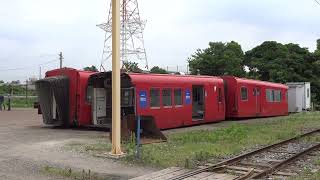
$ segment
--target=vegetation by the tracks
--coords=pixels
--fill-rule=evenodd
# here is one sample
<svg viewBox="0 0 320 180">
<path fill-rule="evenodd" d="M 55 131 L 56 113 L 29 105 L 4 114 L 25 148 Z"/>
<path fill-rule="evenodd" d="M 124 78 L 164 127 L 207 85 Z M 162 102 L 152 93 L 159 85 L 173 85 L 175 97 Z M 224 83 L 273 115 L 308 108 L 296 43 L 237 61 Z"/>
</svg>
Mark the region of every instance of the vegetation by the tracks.
<svg viewBox="0 0 320 180">
<path fill-rule="evenodd" d="M 134 155 L 135 149 L 134 144 L 125 145 L 125 148 L 128 154 L 126 161 L 161 167 L 177 166 L 190 167 L 206 162 L 210 159 L 218 159 L 235 155 L 244 151 L 270 144 L 301 134 L 306 131 L 318 128 L 320 128 L 320 112 L 307 112 L 283 117 L 267 118 L 248 123 L 240 123 L 233 122 L 231 126 L 227 127 L 210 130 L 197 130 L 168 134 L 168 141 L 164 143 L 144 145 L 142 147 L 141 160 L 136 160 Z M 110 143 L 105 143 L 105 151 L 110 151 Z M 91 144 L 89 152 L 94 152 L 95 144 Z M 103 147 L 101 144 L 102 142 L 97 143 L 97 147 Z M 103 150 L 104 149 L 98 148 L 98 152 Z"/>
<path fill-rule="evenodd" d="M 37 99 L 36 97 L 29 97 L 28 99 L 24 98 L 12 98 L 11 100 L 11 104 L 12 108 L 32 108 L 34 104 L 35 101 L 36 103 Z M 7 105 L 7 101 L 5 101 L 6 107 Z"/>
<path fill-rule="evenodd" d="M 2 84 L 4 85 L 0 85 L 0 95 L 2 95 L 6 96 L 6 95 L 11 93 L 12 92 L 14 96 L 25 96 L 26 90 L 25 86 L 23 85 L 16 85 Z M 28 95 L 30 96 L 34 96 L 36 95 L 36 91 L 34 90 L 28 89 Z"/>
<path fill-rule="evenodd" d="M 108 175 L 99 175 L 95 173 L 94 173 L 90 170 L 84 170 L 80 171 L 74 170 L 70 168 L 63 168 L 48 166 L 44 166 L 46 167 L 41 168 L 40 172 L 43 174 L 56 177 L 58 178 L 59 177 L 66 178 L 74 180 L 109 180 L 119 178 L 114 176 Z"/>
<path fill-rule="evenodd" d="M 289 180 L 306 180 L 304 179 L 313 180 L 319 180 L 320 178 L 320 170 L 318 169 L 305 168 L 303 171 L 303 173 L 296 177 L 293 177 Z M 320 159 L 318 159 L 312 163 L 314 164 L 314 165 L 318 167 L 320 167 Z"/>
</svg>

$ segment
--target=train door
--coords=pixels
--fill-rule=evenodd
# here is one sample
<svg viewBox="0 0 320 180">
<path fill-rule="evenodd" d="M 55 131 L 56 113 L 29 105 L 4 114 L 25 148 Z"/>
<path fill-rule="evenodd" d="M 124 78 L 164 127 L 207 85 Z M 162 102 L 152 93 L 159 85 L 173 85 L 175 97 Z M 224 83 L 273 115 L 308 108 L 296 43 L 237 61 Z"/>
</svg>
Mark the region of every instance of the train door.
<svg viewBox="0 0 320 180">
<path fill-rule="evenodd" d="M 223 91 L 221 87 L 218 87 L 217 92 L 217 98 L 218 110 L 219 114 L 220 112 L 224 112 L 224 106 L 223 95 Z"/>
<path fill-rule="evenodd" d="M 93 112 L 93 124 L 96 125 L 101 125 L 105 123 L 104 121 L 106 121 L 106 109 L 107 101 L 106 90 L 103 88 L 94 88 L 93 91 L 93 105 L 92 110 L 93 108 L 92 114 Z"/>
<path fill-rule="evenodd" d="M 205 109 L 205 102 L 204 87 L 200 85 L 196 85 L 192 86 L 192 119 L 195 120 L 202 120 L 204 119 Z"/>
<path fill-rule="evenodd" d="M 255 98 L 255 102 L 256 106 L 255 109 L 256 107 L 256 116 L 259 116 L 261 112 L 261 88 L 259 87 L 255 87 L 253 91 L 253 94 Z"/>
</svg>

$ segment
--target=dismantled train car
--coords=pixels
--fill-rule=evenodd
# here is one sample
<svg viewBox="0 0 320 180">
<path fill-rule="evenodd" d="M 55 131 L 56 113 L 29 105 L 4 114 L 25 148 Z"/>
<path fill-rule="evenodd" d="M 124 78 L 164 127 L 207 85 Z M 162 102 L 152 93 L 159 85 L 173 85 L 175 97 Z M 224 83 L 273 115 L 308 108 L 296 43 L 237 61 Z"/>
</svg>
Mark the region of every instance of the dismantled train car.
<svg viewBox="0 0 320 180">
<path fill-rule="evenodd" d="M 141 74 L 132 73 L 128 74 L 122 74 L 121 79 L 121 94 L 122 116 L 139 116 L 143 119 L 154 119 L 156 126 L 160 129 L 166 129 L 211 122 L 220 121 L 225 119 L 224 84 L 221 78 L 209 76 L 183 76 L 171 75 L 149 74 Z M 87 92 L 91 92 L 86 99 L 94 99 L 91 101 L 93 108 L 93 123 L 97 125 L 107 123 L 111 123 L 111 72 L 92 75 L 89 80 L 89 87 Z"/>
<path fill-rule="evenodd" d="M 43 122 L 48 125 L 63 126 L 67 127 L 76 125 L 77 126 L 86 125 L 91 124 L 91 106 L 84 97 L 86 97 L 87 84 L 89 76 L 95 73 L 91 72 L 85 71 L 80 71 L 75 69 L 67 68 L 63 68 L 46 72 L 45 78 L 40 80 L 36 82 L 36 87 L 38 95 L 38 99 L 41 110 L 43 117 Z"/>
<path fill-rule="evenodd" d="M 154 74 L 121 73 L 121 120 L 123 136 L 127 136 L 129 132 L 135 130 L 135 121 L 138 115 L 141 117 L 141 125 L 143 133 L 156 138 L 165 139 L 160 130 L 220 121 L 232 118 L 245 118 L 275 116 L 280 116 L 288 114 L 287 86 L 280 84 L 227 76 L 217 77 L 205 76 L 168 75 Z M 65 68 L 46 72 L 46 78 L 38 81 L 36 85 L 39 98 L 39 103 L 43 113 L 44 124 L 63 125 L 111 127 L 112 95 L 112 72 L 106 72 L 98 73 L 79 71 L 74 69 Z"/>
</svg>

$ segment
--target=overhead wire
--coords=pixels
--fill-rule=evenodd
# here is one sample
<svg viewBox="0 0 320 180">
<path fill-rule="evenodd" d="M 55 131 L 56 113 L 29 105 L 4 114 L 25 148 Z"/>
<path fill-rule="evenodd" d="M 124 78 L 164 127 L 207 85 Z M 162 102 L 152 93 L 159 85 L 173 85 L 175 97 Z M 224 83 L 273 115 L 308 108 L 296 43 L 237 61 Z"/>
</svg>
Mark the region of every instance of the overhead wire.
<svg viewBox="0 0 320 180">
<path fill-rule="evenodd" d="M 53 60 L 52 60 L 38 64 L 39 65 L 26 66 L 22 67 L 14 68 L 0 69 L 0 72 L 9 71 L 14 71 L 23 70 L 30 69 L 36 67 L 45 65 L 55 62 L 60 61 L 57 59 Z"/>
<path fill-rule="evenodd" d="M 317 0 L 313 0 L 319 5 L 320 5 L 320 2 Z"/>
</svg>

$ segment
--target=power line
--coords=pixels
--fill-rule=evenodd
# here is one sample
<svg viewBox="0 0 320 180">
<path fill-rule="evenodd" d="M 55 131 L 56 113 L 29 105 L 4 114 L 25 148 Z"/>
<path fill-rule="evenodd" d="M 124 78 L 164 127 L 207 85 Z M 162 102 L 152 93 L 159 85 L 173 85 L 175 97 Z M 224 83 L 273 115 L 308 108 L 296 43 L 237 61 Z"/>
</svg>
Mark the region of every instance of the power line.
<svg viewBox="0 0 320 180">
<path fill-rule="evenodd" d="M 317 0 L 313 0 L 319 5 L 320 5 L 320 2 Z"/>
<path fill-rule="evenodd" d="M 4 69 L 0 69 L 0 72 L 7 71 L 16 71 L 30 69 L 38 66 L 42 66 L 48 64 L 59 61 L 60 60 L 57 59 L 49 61 L 36 65 L 30 66 L 21 67 L 17 68 L 10 68 Z"/>
</svg>

